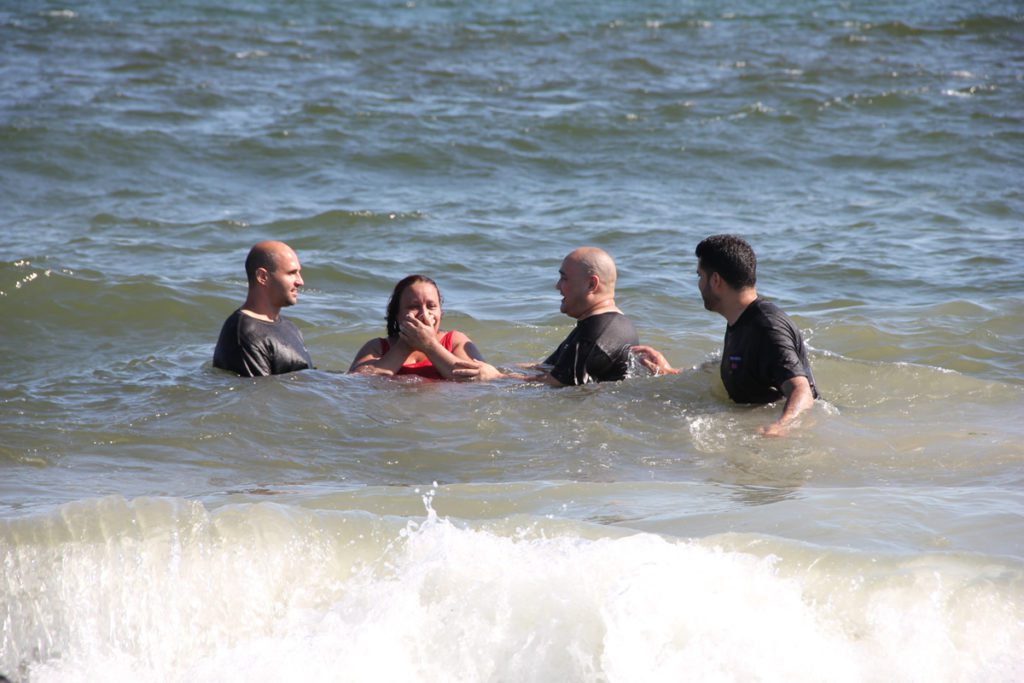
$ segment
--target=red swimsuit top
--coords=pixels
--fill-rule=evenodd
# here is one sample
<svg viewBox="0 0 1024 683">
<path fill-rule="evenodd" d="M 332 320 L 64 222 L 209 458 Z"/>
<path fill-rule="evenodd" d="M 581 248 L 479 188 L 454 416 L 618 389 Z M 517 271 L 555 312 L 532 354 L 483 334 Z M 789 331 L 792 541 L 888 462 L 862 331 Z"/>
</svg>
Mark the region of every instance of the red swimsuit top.
<svg viewBox="0 0 1024 683">
<path fill-rule="evenodd" d="M 432 361 L 429 358 L 419 362 L 406 364 L 402 365 L 397 374 L 402 375 L 417 375 L 425 378 L 434 379 L 444 379 L 433 365 Z M 452 339 L 455 330 L 446 333 L 440 340 L 441 345 L 449 352 L 453 352 Z M 384 338 L 380 338 L 382 348 L 381 355 L 383 356 L 391 348 L 388 340 Z"/>
</svg>

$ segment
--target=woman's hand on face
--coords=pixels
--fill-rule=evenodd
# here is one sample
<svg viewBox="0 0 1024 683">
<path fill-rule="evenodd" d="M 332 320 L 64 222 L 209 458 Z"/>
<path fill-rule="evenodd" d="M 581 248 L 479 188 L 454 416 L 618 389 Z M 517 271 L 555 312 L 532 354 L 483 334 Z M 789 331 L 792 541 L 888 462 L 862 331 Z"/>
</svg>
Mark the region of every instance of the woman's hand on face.
<svg viewBox="0 0 1024 683">
<path fill-rule="evenodd" d="M 429 323 L 425 323 L 413 315 L 410 315 L 403 319 L 400 325 L 400 338 L 408 344 L 412 348 L 419 351 L 424 352 L 431 343 L 436 341 L 435 320 L 428 312 L 427 316 Z"/>
</svg>

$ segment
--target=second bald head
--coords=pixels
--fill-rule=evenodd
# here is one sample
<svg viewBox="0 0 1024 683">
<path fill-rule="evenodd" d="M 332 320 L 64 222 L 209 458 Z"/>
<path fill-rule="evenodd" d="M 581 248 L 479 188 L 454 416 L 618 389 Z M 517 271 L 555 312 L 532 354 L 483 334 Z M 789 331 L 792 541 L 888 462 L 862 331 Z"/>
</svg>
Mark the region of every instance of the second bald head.
<svg viewBox="0 0 1024 683">
<path fill-rule="evenodd" d="M 603 250 L 596 247 L 581 247 L 572 251 L 563 259 L 559 272 L 560 276 L 556 286 L 562 297 L 560 310 L 567 315 L 580 320 L 594 314 L 610 310 L 616 310 L 614 301 L 615 285 L 617 276 L 614 260 Z"/>
<path fill-rule="evenodd" d="M 572 259 L 581 265 L 584 273 L 588 276 L 594 275 L 598 276 L 600 287 L 613 295 L 617 276 L 616 267 L 612 258 L 606 251 L 597 247 L 588 246 L 577 248 L 567 255 L 566 260 Z"/>
</svg>

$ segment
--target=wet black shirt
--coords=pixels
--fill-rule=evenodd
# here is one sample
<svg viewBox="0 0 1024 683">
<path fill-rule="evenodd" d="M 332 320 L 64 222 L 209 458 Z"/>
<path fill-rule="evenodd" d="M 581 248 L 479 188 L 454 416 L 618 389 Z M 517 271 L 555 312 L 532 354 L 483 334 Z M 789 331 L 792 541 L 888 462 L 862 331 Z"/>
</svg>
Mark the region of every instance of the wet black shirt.
<svg viewBox="0 0 1024 683">
<path fill-rule="evenodd" d="M 213 363 L 215 367 L 233 371 L 243 376 L 261 376 L 287 373 L 312 367 L 312 362 L 300 332 L 294 324 L 280 315 L 276 323 L 260 320 L 236 310 L 224 323 L 214 354 Z"/>
<path fill-rule="evenodd" d="M 614 381 L 623 379 L 627 372 L 629 353 L 629 347 L 639 343 L 635 328 L 627 317 L 617 312 L 609 312 L 588 317 L 578 322 L 575 328 L 546 361 L 546 365 L 553 365 L 550 374 L 562 384 L 575 385 L 591 382 Z"/>
<path fill-rule="evenodd" d="M 734 325 L 727 326 L 721 363 L 721 377 L 731 399 L 739 403 L 765 404 L 784 398 L 781 387 L 787 380 L 797 376 L 807 377 L 814 398 L 818 397 L 801 333 L 783 311 L 773 304 L 757 297 L 744 311 Z"/>
</svg>

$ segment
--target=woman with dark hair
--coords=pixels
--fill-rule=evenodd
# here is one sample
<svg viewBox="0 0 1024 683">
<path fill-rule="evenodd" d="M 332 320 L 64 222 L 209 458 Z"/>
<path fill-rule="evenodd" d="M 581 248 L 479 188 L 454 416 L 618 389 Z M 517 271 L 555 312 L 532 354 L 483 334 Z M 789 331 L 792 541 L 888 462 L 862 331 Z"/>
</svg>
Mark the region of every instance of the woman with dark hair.
<svg viewBox="0 0 1024 683">
<path fill-rule="evenodd" d="M 387 338 L 370 339 L 357 353 L 348 372 L 389 376 L 412 375 L 433 379 L 459 379 L 453 373 L 454 367 L 462 360 L 484 360 L 478 349 L 466 335 L 458 331 L 442 332 L 440 328 L 442 316 L 441 297 L 436 283 L 425 275 L 414 274 L 404 278 L 396 284 L 386 308 Z M 486 369 L 493 369 L 493 373 L 485 372 L 472 379 L 490 379 L 501 376 L 498 371 L 485 363 Z"/>
</svg>

